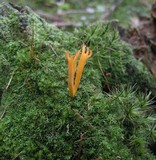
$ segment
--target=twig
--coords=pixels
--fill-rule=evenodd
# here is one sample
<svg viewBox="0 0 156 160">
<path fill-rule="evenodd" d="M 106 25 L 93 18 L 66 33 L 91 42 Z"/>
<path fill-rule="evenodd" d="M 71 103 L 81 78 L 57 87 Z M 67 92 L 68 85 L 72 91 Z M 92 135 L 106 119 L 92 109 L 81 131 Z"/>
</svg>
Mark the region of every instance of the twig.
<svg viewBox="0 0 156 160">
<path fill-rule="evenodd" d="M 53 51 L 56 56 L 58 56 L 58 55 L 52 45 L 51 43 L 50 46 L 50 47 L 52 51 Z"/>
<path fill-rule="evenodd" d="M 107 87 L 109 91 L 111 91 L 107 77 L 107 74 L 106 76 L 102 68 L 99 58 L 98 57 L 98 62 L 100 70 L 105 80 L 106 84 Z"/>
<path fill-rule="evenodd" d="M 52 24 L 57 27 L 78 27 L 83 26 L 81 25 L 83 24 L 79 23 L 65 22 L 53 22 Z"/>
<path fill-rule="evenodd" d="M 8 83 L 6 87 L 6 91 L 8 89 L 11 83 L 15 70 L 11 73 L 11 76 Z"/>
<path fill-rule="evenodd" d="M 85 122 L 85 121 L 84 117 L 80 115 L 80 113 L 74 109 L 71 110 L 76 114 L 74 115 L 77 115 L 81 121 Z"/>
<path fill-rule="evenodd" d="M 88 14 L 86 13 L 90 14 L 92 13 L 86 10 L 67 10 L 69 11 L 59 12 L 58 15 L 65 15 L 78 14 Z M 92 15 L 94 13 L 93 11 Z"/>
<path fill-rule="evenodd" d="M 55 22 L 56 20 L 58 22 L 63 21 L 61 17 L 56 14 L 54 15 L 46 13 L 42 11 L 36 11 L 36 12 L 38 15 L 46 20 L 54 22 L 53 21 Z"/>
<path fill-rule="evenodd" d="M 0 117 L 0 121 L 2 119 L 6 112 L 6 108 L 7 108 L 6 106 Z"/>
<path fill-rule="evenodd" d="M 12 160 L 16 160 L 22 153 L 23 155 L 23 151 L 19 152 Z"/>
<path fill-rule="evenodd" d="M 107 19 L 108 19 L 108 18 L 119 6 L 123 1 L 124 0 L 120 0 L 120 1 L 115 4 L 117 5 L 113 5 L 108 9 L 107 9 L 101 17 L 100 19 L 104 20 Z"/>
<path fill-rule="evenodd" d="M 91 129 L 96 130 L 96 127 L 89 123 L 86 123 L 86 122 L 85 118 L 76 110 L 74 109 L 71 110 L 75 113 L 75 115 L 83 122 L 87 124 L 85 124 L 86 128 L 87 129 Z"/>
<path fill-rule="evenodd" d="M 78 159 L 82 158 L 81 157 L 81 155 L 83 144 L 84 136 L 87 132 L 86 132 L 82 134 L 81 132 L 80 137 L 79 141 L 78 139 L 79 144 L 78 153 Z"/>
</svg>

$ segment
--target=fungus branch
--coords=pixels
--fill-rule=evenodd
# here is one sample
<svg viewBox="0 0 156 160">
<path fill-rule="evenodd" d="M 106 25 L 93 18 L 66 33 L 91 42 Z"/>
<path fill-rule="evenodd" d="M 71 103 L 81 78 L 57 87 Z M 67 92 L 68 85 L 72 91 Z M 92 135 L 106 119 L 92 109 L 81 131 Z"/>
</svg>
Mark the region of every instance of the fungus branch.
<svg viewBox="0 0 156 160">
<path fill-rule="evenodd" d="M 85 64 L 86 64 L 87 59 L 91 57 L 92 53 L 92 51 L 88 48 L 90 47 L 86 47 L 83 43 L 82 48 L 81 50 L 80 50 L 74 55 L 70 57 L 69 55 L 69 51 L 66 51 L 66 57 L 68 61 L 68 83 L 69 93 L 71 97 L 74 97 L 76 93 L 81 79 Z M 79 57 L 80 56 L 79 65 L 78 63 L 77 71 L 76 68 L 76 64 L 77 60 Z M 81 56 L 79 55 L 81 54 Z"/>
</svg>

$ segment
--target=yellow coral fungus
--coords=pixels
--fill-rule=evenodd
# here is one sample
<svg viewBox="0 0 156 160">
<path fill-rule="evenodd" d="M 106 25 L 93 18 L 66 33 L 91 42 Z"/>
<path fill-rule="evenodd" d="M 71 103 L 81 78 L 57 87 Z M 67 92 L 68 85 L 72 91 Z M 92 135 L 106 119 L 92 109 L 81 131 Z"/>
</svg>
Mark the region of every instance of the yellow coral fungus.
<svg viewBox="0 0 156 160">
<path fill-rule="evenodd" d="M 69 55 L 69 51 L 66 51 L 66 57 L 68 61 L 68 83 L 69 93 L 71 97 L 74 97 L 77 91 L 82 75 L 84 68 L 85 65 L 88 58 L 91 57 L 92 53 L 92 51 L 87 47 L 83 44 L 82 47 L 82 49 L 80 50 L 74 55 L 70 57 Z M 80 58 L 77 69 L 76 68 L 76 64 L 77 60 L 79 57 L 80 56 Z M 79 55 L 81 54 L 81 56 Z"/>
</svg>

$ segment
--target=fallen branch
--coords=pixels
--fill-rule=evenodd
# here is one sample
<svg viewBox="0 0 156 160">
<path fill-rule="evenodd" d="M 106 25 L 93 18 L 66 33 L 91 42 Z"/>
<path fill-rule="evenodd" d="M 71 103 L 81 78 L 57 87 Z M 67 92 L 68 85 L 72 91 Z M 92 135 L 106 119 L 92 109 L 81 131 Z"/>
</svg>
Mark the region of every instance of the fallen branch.
<svg viewBox="0 0 156 160">
<path fill-rule="evenodd" d="M 39 10 L 37 10 L 36 13 L 41 17 L 48 21 L 55 21 L 60 22 L 64 20 L 58 15 L 57 14 L 53 15 Z"/>
<path fill-rule="evenodd" d="M 78 23 L 73 23 L 69 21 L 64 20 L 61 15 L 62 14 L 56 14 L 54 15 L 40 11 L 36 11 L 37 14 L 44 19 L 49 22 L 53 24 L 54 26 L 59 27 L 78 27 L 81 25 Z"/>
</svg>

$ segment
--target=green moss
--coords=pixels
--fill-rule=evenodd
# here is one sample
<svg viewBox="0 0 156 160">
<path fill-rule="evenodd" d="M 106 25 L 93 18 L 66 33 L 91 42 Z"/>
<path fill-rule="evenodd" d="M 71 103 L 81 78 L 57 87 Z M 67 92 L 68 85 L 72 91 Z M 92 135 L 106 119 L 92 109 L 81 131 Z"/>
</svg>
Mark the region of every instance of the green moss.
<svg viewBox="0 0 156 160">
<path fill-rule="evenodd" d="M 1 103 L 1 115 L 5 112 L 0 122 L 0 159 L 12 159 L 17 156 L 21 159 L 25 160 L 30 159 L 55 159 L 106 159 L 113 160 L 118 158 L 130 160 L 133 159 L 144 160 L 149 159 L 153 160 L 153 156 L 150 152 L 147 147 L 153 136 L 149 136 L 155 133 L 151 129 L 155 119 L 145 113 L 149 104 L 149 97 L 137 93 L 146 81 L 145 91 L 152 92 L 152 86 L 154 89 L 154 80 L 149 72 L 145 69 L 143 65 L 132 57 L 130 48 L 125 43 L 121 41 L 117 31 L 114 27 L 112 23 L 97 23 L 85 29 L 81 29 L 73 33 L 65 33 L 58 29 L 46 23 L 27 8 L 19 8 L 5 4 L 0 10 L 4 12 L 0 19 L 1 26 L 0 31 L 0 54 L 0 72 L 2 76 L 0 78 L 0 89 L 3 91 Z M 74 100 L 69 97 L 67 85 L 67 61 L 65 57 L 65 51 L 68 50 L 74 53 L 81 48 L 83 42 L 93 50 L 93 55 L 86 64 L 82 79 Z M 129 84 L 129 86 L 136 84 L 138 89 L 135 93 L 133 88 L 123 86 Z M 135 74 L 131 75 L 131 69 L 135 67 Z M 109 89 L 109 93 L 105 94 L 105 86 Z M 140 75 L 146 75 L 141 78 L 137 80 Z M 132 68 L 126 67 L 131 64 Z M 114 90 L 111 88 L 119 88 Z"/>
<path fill-rule="evenodd" d="M 84 30 L 76 31 L 76 37 L 80 37 L 78 41 L 79 41 L 79 45 L 83 42 L 89 46 L 93 49 L 93 59 L 92 57 L 93 68 L 98 69 L 102 77 L 103 88 L 105 89 L 106 88 L 110 90 L 112 87 L 116 87 L 121 84 L 125 84 L 125 85 L 129 84 L 134 85 L 144 92 L 151 90 L 154 96 L 156 94 L 155 89 L 156 87 L 155 80 L 146 67 L 140 62 L 133 57 L 131 48 L 126 43 L 121 40 L 119 35 L 115 28 L 116 24 L 116 22 L 106 23 L 99 22 L 90 26 Z"/>
</svg>

